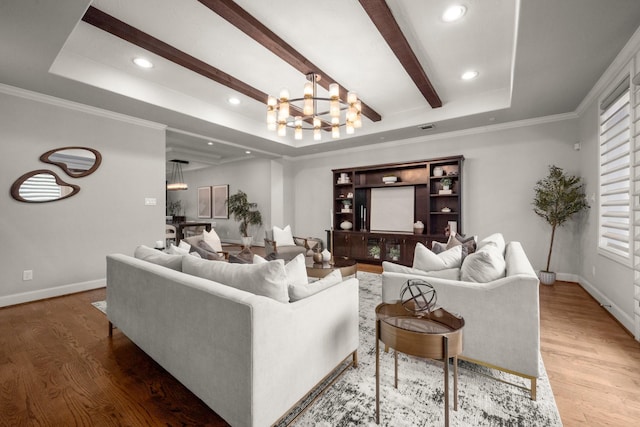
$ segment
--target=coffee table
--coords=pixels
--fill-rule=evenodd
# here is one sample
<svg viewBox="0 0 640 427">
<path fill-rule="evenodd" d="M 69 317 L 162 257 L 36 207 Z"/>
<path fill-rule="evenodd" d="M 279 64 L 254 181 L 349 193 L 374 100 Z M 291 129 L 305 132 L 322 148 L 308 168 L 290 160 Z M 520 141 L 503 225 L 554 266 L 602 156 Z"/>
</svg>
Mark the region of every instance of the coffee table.
<svg viewBox="0 0 640 427">
<path fill-rule="evenodd" d="M 376 423 L 379 423 L 379 389 L 380 377 L 379 364 L 380 342 L 394 349 L 395 369 L 395 380 L 394 385 L 397 389 L 398 375 L 398 351 L 409 355 L 426 358 L 444 361 L 444 390 L 445 426 L 449 426 L 449 358 L 454 358 L 454 410 L 457 410 L 457 362 L 458 356 L 462 351 L 462 330 L 464 326 L 464 319 L 454 315 L 441 308 L 429 313 L 423 313 L 419 316 L 406 310 L 401 302 L 393 304 L 382 303 L 376 307 Z"/>
<path fill-rule="evenodd" d="M 306 257 L 306 268 L 308 277 L 322 278 L 326 276 L 336 269 L 340 270 L 343 277 L 353 275 L 357 275 L 357 263 L 355 260 L 347 258 L 335 258 L 333 265 L 328 262 L 319 263 L 315 263 L 312 257 Z"/>
</svg>

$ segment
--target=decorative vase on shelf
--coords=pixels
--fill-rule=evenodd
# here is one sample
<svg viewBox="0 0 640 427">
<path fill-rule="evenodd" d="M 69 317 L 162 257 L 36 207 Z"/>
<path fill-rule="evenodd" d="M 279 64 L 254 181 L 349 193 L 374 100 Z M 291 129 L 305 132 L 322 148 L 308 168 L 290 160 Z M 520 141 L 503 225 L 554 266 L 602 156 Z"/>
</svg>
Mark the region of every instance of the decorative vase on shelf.
<svg viewBox="0 0 640 427">
<path fill-rule="evenodd" d="M 313 259 L 314 263 L 322 263 L 323 261 L 323 256 L 322 252 L 314 252 L 313 255 Z"/>
<path fill-rule="evenodd" d="M 413 230 L 414 234 L 422 234 L 424 230 L 424 224 L 421 222 L 423 221 L 416 221 L 413 225 Z"/>
<path fill-rule="evenodd" d="M 341 229 L 345 230 L 349 230 L 352 229 L 353 225 L 350 221 L 346 220 L 344 220 L 340 225 Z"/>
<path fill-rule="evenodd" d="M 331 252 L 330 252 L 326 249 L 321 253 L 322 257 L 322 261 L 325 262 L 329 262 L 331 259 Z"/>
<path fill-rule="evenodd" d="M 444 173 L 443 168 L 438 166 L 439 167 L 435 167 L 433 171 L 433 175 L 437 177 L 443 176 Z"/>
</svg>

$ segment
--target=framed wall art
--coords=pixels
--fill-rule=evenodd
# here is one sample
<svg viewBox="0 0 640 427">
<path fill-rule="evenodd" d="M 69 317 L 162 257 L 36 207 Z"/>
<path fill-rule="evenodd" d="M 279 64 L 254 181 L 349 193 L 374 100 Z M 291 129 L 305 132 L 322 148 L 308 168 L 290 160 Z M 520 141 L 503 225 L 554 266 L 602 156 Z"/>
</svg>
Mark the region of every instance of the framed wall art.
<svg viewBox="0 0 640 427">
<path fill-rule="evenodd" d="M 198 218 L 211 218 L 212 212 L 212 189 L 211 185 L 206 187 L 198 187 L 198 213 L 197 211 Z"/>
<path fill-rule="evenodd" d="M 227 219 L 229 218 L 228 207 L 227 202 L 229 189 L 229 185 L 218 185 L 212 187 L 213 201 L 213 218 Z"/>
</svg>

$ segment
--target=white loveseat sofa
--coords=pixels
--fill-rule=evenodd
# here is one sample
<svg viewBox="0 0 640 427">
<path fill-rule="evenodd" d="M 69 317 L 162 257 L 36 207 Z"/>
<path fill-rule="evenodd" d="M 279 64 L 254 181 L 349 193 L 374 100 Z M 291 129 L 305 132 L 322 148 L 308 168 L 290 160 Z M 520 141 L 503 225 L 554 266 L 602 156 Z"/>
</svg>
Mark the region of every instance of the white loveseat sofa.
<svg viewBox="0 0 640 427">
<path fill-rule="evenodd" d="M 536 380 L 540 374 L 539 366 L 540 350 L 539 321 L 539 280 L 519 242 L 508 242 L 504 250 L 504 260 L 507 269 L 503 277 L 488 282 L 482 283 L 430 276 L 429 273 L 419 274 L 415 270 L 411 273 L 384 271 L 382 277 L 382 297 L 384 302 L 391 303 L 399 299 L 401 289 L 408 279 L 422 279 L 433 286 L 437 294 L 437 304 L 450 312 L 462 315 L 465 321 L 463 336 L 463 352 L 461 358 L 526 378 L 531 380 L 531 398 L 536 399 Z M 438 275 L 446 277 L 450 275 L 451 268 L 447 273 Z"/>
<path fill-rule="evenodd" d="M 179 271 L 179 263 L 173 263 L 170 268 L 125 255 L 116 254 L 107 256 L 107 315 L 111 325 L 116 327 L 231 425 L 241 427 L 270 426 L 284 415 L 307 393 L 343 361 L 351 356 L 355 365 L 357 361 L 358 333 L 358 279 L 348 279 L 308 297 L 291 303 L 282 302 Z M 191 256 L 182 256 L 183 264 L 213 263 L 230 266 L 219 261 L 198 260 Z"/>
</svg>

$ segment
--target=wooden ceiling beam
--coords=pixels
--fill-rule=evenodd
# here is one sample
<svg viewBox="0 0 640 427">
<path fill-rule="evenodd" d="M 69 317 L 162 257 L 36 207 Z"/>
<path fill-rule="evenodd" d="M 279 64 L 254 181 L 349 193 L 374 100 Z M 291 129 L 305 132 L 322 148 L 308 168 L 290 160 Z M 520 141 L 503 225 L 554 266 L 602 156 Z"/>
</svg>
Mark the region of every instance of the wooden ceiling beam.
<svg viewBox="0 0 640 427">
<path fill-rule="evenodd" d="M 130 25 L 90 5 L 82 20 L 98 28 L 166 59 L 245 95 L 262 103 L 266 104 L 268 96 L 267 94 L 220 70 Z"/>
<path fill-rule="evenodd" d="M 385 0 L 359 0 L 361 5 L 409 75 L 432 108 L 437 108 L 442 107 L 442 102 L 421 65 L 399 26 Z"/>
<path fill-rule="evenodd" d="M 199 0 L 199 2 L 213 11 L 286 62 L 305 75 L 312 72 L 323 76 L 318 84 L 328 90 L 331 83 L 338 83 L 340 87 L 340 98 L 346 101 L 348 90 L 341 85 L 291 46 L 233 1 L 229 0 Z M 362 114 L 374 122 L 380 120 L 382 116 L 362 101 Z"/>
</svg>

